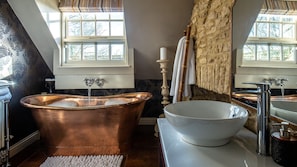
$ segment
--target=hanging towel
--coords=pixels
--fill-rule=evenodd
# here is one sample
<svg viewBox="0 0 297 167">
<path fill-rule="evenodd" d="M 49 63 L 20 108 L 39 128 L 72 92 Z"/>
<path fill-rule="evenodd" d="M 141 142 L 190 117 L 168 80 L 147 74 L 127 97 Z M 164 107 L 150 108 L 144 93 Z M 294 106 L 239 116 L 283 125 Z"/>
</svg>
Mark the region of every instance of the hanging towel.
<svg viewBox="0 0 297 167">
<path fill-rule="evenodd" d="M 0 87 L 0 101 L 5 100 L 10 100 L 11 98 L 12 97 L 8 87 Z"/>
<path fill-rule="evenodd" d="M 186 50 L 186 36 L 183 36 L 179 41 L 177 47 L 174 63 L 172 76 L 170 92 L 170 96 L 173 96 L 173 100 L 172 103 L 176 103 L 177 99 L 178 91 L 180 83 L 179 81 L 181 80 L 182 76 L 181 70 Z M 195 84 L 196 82 L 195 59 L 195 58 L 193 50 L 193 44 L 192 40 L 190 40 L 188 53 L 188 57 L 187 64 L 186 63 L 187 69 L 184 84 L 183 93 L 183 97 L 188 97 L 190 98 L 192 93 L 190 87 L 190 85 Z"/>
</svg>

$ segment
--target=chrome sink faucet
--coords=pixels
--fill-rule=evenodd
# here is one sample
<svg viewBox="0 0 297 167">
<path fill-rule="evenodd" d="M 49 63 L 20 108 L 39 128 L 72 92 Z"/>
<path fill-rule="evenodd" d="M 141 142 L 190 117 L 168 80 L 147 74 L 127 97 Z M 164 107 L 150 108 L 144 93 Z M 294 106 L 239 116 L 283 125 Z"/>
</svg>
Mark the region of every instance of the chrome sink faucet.
<svg viewBox="0 0 297 167">
<path fill-rule="evenodd" d="M 253 90 L 239 91 L 238 93 L 258 94 L 257 95 L 257 150 L 256 150 L 259 155 L 270 155 L 270 104 L 270 99 L 271 95 L 270 88 L 270 83 L 243 83 L 246 84 L 252 84 L 257 86 L 257 90 Z"/>
</svg>

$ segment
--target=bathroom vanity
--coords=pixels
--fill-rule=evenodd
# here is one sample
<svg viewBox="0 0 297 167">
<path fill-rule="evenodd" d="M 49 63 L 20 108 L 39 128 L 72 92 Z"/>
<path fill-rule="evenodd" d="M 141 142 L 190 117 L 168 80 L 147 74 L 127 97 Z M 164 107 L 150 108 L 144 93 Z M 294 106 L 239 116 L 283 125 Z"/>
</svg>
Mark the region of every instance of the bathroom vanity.
<svg viewBox="0 0 297 167">
<path fill-rule="evenodd" d="M 162 153 L 164 160 L 164 166 L 169 167 L 236 167 L 279 167 L 279 165 L 274 162 L 270 156 L 261 156 L 256 153 L 256 135 L 252 132 L 245 128 L 243 128 L 234 136 L 230 142 L 223 146 L 215 147 L 204 147 L 193 145 L 188 143 L 183 140 L 180 134 L 178 134 L 165 118 L 160 118 L 157 120 L 160 134 L 160 140 L 162 149 Z"/>
</svg>

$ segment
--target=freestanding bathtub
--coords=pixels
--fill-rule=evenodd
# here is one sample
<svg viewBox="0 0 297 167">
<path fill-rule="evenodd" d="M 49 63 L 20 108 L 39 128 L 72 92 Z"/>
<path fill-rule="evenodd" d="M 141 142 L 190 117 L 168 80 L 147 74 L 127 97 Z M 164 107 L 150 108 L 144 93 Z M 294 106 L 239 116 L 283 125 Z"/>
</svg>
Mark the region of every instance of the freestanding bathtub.
<svg viewBox="0 0 297 167">
<path fill-rule="evenodd" d="M 94 96 L 89 98 L 86 96 L 68 95 L 64 94 L 41 94 L 28 96 L 24 97 L 20 100 L 21 104 L 30 109 L 39 129 L 41 138 L 41 142 L 45 147 L 49 155 L 87 155 L 110 154 L 118 154 L 125 153 L 129 150 L 131 136 L 135 128 L 138 124 L 142 111 L 147 100 L 153 96 L 147 92 L 137 92 L 108 96 Z"/>
</svg>

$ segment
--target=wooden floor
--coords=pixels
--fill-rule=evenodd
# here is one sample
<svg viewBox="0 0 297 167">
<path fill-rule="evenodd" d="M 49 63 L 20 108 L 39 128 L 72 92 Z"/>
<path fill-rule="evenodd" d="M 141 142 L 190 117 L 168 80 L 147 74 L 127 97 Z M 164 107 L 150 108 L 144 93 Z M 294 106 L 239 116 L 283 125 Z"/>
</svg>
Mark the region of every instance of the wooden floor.
<svg viewBox="0 0 297 167">
<path fill-rule="evenodd" d="M 154 126 L 140 125 L 135 132 L 132 139 L 133 143 L 131 148 L 126 157 L 125 163 L 125 167 L 160 167 L 160 149 L 159 138 L 154 137 Z M 41 150 L 39 142 L 36 142 L 10 159 L 11 167 L 39 167 L 43 161 L 44 162 L 47 157 L 45 153 Z"/>
</svg>

